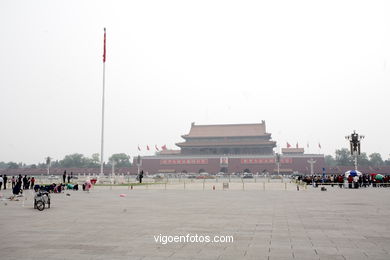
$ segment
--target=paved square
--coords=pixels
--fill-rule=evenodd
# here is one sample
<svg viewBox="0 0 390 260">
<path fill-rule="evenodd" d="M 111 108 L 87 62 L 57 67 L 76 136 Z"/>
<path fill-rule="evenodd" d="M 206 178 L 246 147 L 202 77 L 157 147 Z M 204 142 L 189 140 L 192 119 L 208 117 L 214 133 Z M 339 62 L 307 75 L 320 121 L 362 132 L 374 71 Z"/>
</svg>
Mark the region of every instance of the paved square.
<svg viewBox="0 0 390 260">
<path fill-rule="evenodd" d="M 89 193 L 79 191 L 52 195 L 52 208 L 42 212 L 32 209 L 32 192 L 26 191 L 26 200 L 16 201 L 0 201 L 0 259 L 198 259 L 390 259 L 390 189 L 385 188 L 350 190 L 331 188 L 324 192 L 310 187 L 306 190 L 297 191 L 293 188 L 286 190 L 209 190 L 173 190 L 137 188 L 129 191 L 126 187 L 96 187 Z M 231 235 L 235 238 L 233 243 L 156 243 L 153 236 L 166 235 Z M 122 192 L 127 197 L 119 197 Z"/>
</svg>

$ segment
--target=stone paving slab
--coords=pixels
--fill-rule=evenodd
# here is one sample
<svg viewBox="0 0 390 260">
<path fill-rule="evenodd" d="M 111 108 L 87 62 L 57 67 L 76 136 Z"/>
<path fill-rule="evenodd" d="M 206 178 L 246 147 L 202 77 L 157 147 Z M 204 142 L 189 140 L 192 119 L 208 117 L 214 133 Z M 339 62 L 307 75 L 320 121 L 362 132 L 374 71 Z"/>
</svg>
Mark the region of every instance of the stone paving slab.
<svg viewBox="0 0 390 260">
<path fill-rule="evenodd" d="M 52 208 L 40 212 L 32 208 L 33 193 L 28 190 L 20 201 L 0 201 L 0 259 L 174 259 L 340 259 L 390 259 L 390 227 L 388 223 L 390 215 L 390 189 L 362 189 L 358 190 L 330 189 L 326 192 L 311 188 L 298 191 L 291 189 L 268 190 L 264 191 L 258 189 L 242 190 L 210 190 L 151 189 L 141 188 L 130 190 L 126 187 L 95 187 L 90 193 L 69 191 L 61 194 L 52 194 Z M 156 243 L 153 236 L 164 235 L 231 235 L 234 239 L 234 243 Z M 8 196 L 10 191 L 1 191 L 4 197 Z M 127 197 L 119 197 L 122 192 Z"/>
</svg>

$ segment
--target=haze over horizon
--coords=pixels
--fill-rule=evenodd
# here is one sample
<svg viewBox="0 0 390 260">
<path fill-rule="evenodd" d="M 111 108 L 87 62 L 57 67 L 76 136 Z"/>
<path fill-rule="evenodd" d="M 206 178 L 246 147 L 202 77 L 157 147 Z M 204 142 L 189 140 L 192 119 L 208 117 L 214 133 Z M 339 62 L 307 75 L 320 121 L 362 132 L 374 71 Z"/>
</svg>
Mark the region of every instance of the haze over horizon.
<svg viewBox="0 0 390 260">
<path fill-rule="evenodd" d="M 87 156 L 100 151 L 103 35 L 103 27 L 107 28 L 105 160 L 113 153 L 123 152 L 132 156 L 138 155 L 138 144 L 142 149 L 141 155 L 151 155 L 155 145 L 177 148 L 174 144 L 182 141 L 180 136 L 189 132 L 192 122 L 199 124 L 233 124 L 266 122 L 267 130 L 280 148 L 286 146 L 286 142 L 306 148 L 309 142 L 309 153 L 333 154 L 336 149 L 349 146 L 344 137 L 354 130 L 366 136 L 362 143 L 362 153 L 380 152 L 384 160 L 389 158 L 390 151 L 387 137 L 390 132 L 389 114 L 390 58 L 390 3 L 384 0 L 364 1 L 341 0 L 337 1 L 195 1 L 82 1 L 15 1 L 5 0 L 0 2 L 0 69 L 1 73 L 0 82 L 0 160 L 30 163 L 44 162 L 46 156 L 59 159 L 70 153 L 81 153 Z M 146 145 L 150 146 L 152 151 L 145 153 Z"/>
</svg>

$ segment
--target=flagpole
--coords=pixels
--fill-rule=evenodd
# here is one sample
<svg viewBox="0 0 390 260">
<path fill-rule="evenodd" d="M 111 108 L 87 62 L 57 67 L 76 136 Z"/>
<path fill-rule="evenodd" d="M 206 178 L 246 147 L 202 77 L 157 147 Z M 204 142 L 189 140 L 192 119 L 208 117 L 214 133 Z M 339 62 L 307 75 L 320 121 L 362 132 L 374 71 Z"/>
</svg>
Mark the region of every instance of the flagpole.
<svg viewBox="0 0 390 260">
<path fill-rule="evenodd" d="M 104 116 L 105 98 L 105 68 L 106 50 L 106 28 L 104 28 L 104 43 L 103 62 L 103 80 L 102 103 L 102 117 L 101 136 L 101 159 L 100 176 L 104 176 L 103 168 L 104 162 L 103 163 L 104 145 Z"/>
</svg>

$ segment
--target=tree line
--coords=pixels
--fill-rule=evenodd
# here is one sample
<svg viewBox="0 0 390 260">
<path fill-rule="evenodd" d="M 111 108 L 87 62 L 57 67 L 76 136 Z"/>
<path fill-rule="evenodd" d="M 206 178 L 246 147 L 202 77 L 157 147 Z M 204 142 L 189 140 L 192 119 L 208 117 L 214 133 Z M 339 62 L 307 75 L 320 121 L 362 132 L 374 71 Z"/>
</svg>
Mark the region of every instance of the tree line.
<svg viewBox="0 0 390 260">
<path fill-rule="evenodd" d="M 354 156 L 352 156 L 350 152 L 347 148 L 343 148 L 335 151 L 335 158 L 331 155 L 326 155 L 325 158 L 325 164 L 329 166 L 345 166 L 354 165 Z M 358 165 L 365 166 L 370 166 L 377 167 L 386 165 L 390 165 L 390 160 L 383 160 L 380 154 L 378 153 L 370 153 L 372 154 L 368 155 L 365 153 L 361 153 L 361 155 L 358 155 L 357 159 L 358 161 Z"/>
<path fill-rule="evenodd" d="M 100 167 L 100 157 L 99 153 L 92 154 L 91 157 L 87 157 L 82 154 L 76 153 L 67 155 L 61 160 L 53 160 L 47 156 L 46 161 L 37 164 L 27 165 L 21 162 L 18 163 L 14 162 L 0 162 L 0 168 L 8 168 L 12 169 L 25 168 L 46 168 L 50 163 L 50 167 L 59 168 L 68 168 L 72 167 L 79 168 L 96 168 Z M 328 166 L 345 166 L 354 165 L 354 158 L 346 148 L 335 150 L 335 156 L 329 155 L 325 155 L 325 164 Z M 358 157 L 358 164 L 362 166 L 371 166 L 375 167 L 387 165 L 390 165 L 390 160 L 383 160 L 379 153 L 373 153 L 369 155 L 362 153 Z M 131 167 L 130 156 L 124 153 L 117 153 L 110 156 L 108 163 L 105 164 L 106 167 L 111 167 L 114 163 L 116 167 Z"/>
<path fill-rule="evenodd" d="M 100 153 L 95 153 L 88 157 L 78 153 L 66 155 L 62 160 L 54 160 L 48 156 L 45 161 L 37 164 L 28 165 L 22 162 L 17 163 L 15 162 L 0 162 L 0 168 L 18 169 L 19 168 L 47 168 L 49 164 L 52 168 L 72 168 L 70 167 L 78 168 L 96 168 L 100 167 Z M 112 167 L 113 163 L 117 167 L 131 167 L 130 156 L 124 153 L 118 153 L 110 155 L 108 163 L 105 163 L 105 167 Z"/>
</svg>

